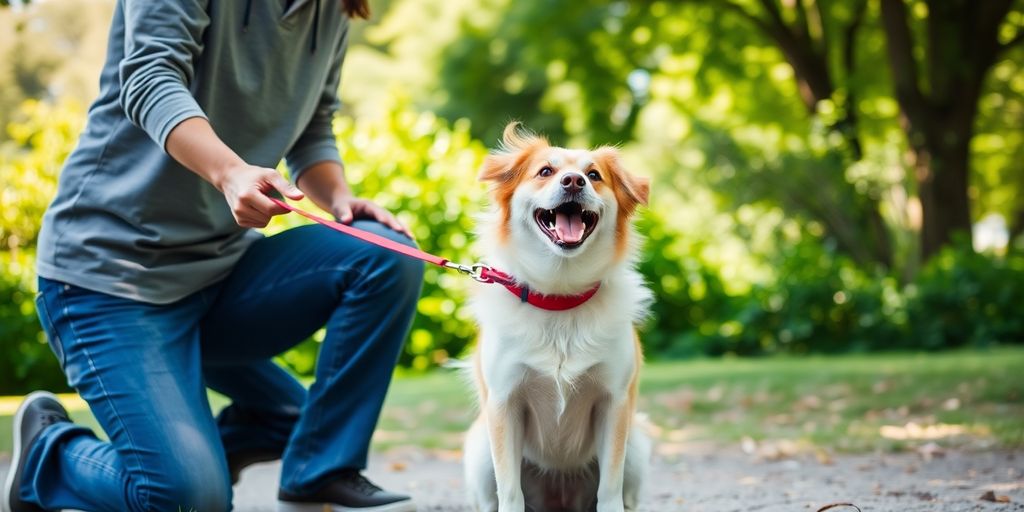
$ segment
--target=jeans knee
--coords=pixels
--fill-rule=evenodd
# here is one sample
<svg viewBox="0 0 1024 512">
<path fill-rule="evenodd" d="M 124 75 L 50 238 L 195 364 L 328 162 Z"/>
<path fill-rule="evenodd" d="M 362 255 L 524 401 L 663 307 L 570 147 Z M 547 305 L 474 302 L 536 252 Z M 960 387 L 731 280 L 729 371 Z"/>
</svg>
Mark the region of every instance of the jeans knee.
<svg viewBox="0 0 1024 512">
<path fill-rule="evenodd" d="M 390 285 L 396 287 L 396 292 L 404 296 L 408 296 L 417 297 L 421 289 L 424 271 L 424 263 L 416 259 L 395 253 L 391 253 L 385 257 L 388 261 L 384 265 L 391 273 Z M 411 242 L 409 245 L 414 246 Z"/>
<path fill-rule="evenodd" d="M 373 271 L 373 276 L 381 286 L 403 297 L 410 296 L 414 298 L 418 296 L 422 282 L 424 270 L 424 263 L 418 259 L 379 247 L 374 247 L 369 255 Z M 357 226 L 410 247 L 417 248 L 416 242 L 376 222 L 359 222 Z"/>
<path fill-rule="evenodd" d="M 228 474 L 219 475 L 220 471 L 214 472 L 210 466 L 203 467 L 198 461 L 195 465 L 182 467 L 179 471 L 165 472 L 138 480 L 133 493 L 139 506 L 137 510 L 146 511 L 166 510 L 170 511 L 225 512 L 231 510 L 232 492 Z"/>
</svg>

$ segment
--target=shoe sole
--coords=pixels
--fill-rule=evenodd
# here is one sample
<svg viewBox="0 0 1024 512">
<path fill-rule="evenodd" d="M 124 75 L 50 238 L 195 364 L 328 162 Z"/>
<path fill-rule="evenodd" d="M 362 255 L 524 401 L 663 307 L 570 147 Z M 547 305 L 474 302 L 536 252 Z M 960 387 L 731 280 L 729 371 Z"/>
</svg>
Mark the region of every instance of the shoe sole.
<svg viewBox="0 0 1024 512">
<path fill-rule="evenodd" d="M 52 393 L 45 391 L 35 391 L 26 396 L 17 410 L 12 423 L 13 439 L 13 452 L 4 486 L 4 492 L 2 506 L 2 512 L 12 512 L 13 487 L 14 483 L 15 475 L 20 465 L 20 460 L 22 453 L 21 425 L 27 405 L 40 398 L 49 398 L 59 402 L 59 399 Z"/>
<path fill-rule="evenodd" d="M 408 500 L 372 507 L 347 507 L 339 505 L 324 503 L 299 503 L 278 501 L 277 512 L 414 512 L 417 510 L 416 505 L 411 501 Z"/>
</svg>

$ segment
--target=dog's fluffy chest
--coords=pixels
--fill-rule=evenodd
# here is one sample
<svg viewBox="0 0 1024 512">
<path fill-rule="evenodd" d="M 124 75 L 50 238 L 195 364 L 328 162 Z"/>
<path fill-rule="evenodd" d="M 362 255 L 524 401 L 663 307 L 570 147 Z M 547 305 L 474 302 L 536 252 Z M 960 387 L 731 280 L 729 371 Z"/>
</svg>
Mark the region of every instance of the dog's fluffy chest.
<svg viewBox="0 0 1024 512">
<path fill-rule="evenodd" d="M 529 370 L 525 374 L 515 401 L 523 411 L 524 429 L 524 454 L 528 460 L 547 468 L 569 468 L 584 465 L 594 456 L 594 430 L 593 425 L 595 410 L 609 398 L 609 390 L 602 384 L 601 369 L 595 367 L 585 370 L 570 381 L 561 380 Z"/>
</svg>

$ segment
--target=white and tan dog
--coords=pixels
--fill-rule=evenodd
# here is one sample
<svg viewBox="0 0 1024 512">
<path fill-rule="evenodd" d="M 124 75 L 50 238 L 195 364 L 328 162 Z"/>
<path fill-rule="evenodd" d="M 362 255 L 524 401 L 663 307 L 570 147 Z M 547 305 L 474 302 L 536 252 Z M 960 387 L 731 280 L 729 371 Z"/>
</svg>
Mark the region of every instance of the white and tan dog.
<svg viewBox="0 0 1024 512">
<path fill-rule="evenodd" d="M 634 267 L 633 235 L 630 220 L 637 207 L 647 202 L 649 182 L 622 169 L 616 149 L 607 147 L 589 151 L 551 147 L 545 139 L 522 131 L 515 122 L 506 128 L 502 147 L 487 158 L 480 178 L 493 184 L 494 209 L 480 225 L 480 239 L 487 262 L 509 273 L 535 297 L 562 299 L 584 296 L 585 303 L 558 312 L 535 306 L 500 286 L 481 285 L 471 304 L 482 331 L 472 367 L 482 412 L 467 434 L 464 452 L 465 480 L 477 512 L 635 511 L 652 448 L 649 438 L 635 424 L 638 377 L 642 356 L 634 325 L 645 316 L 652 296 Z"/>
</svg>

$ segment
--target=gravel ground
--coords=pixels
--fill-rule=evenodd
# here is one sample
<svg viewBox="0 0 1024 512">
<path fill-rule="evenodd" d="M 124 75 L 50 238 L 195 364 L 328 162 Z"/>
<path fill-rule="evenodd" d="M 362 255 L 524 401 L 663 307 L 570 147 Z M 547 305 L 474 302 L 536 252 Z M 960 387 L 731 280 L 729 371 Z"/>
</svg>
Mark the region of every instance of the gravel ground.
<svg viewBox="0 0 1024 512">
<path fill-rule="evenodd" d="M 843 502 L 853 503 L 863 511 L 1024 511 L 1024 451 L 1008 451 L 884 454 L 825 457 L 800 456 L 769 460 L 734 449 L 714 449 L 707 447 L 691 449 L 683 456 L 659 456 L 654 462 L 642 509 L 646 512 L 813 511 L 832 503 Z M 375 457 L 370 464 L 369 475 L 384 487 L 414 495 L 421 511 L 470 511 L 464 500 L 458 455 L 453 453 L 397 450 Z M 254 466 L 244 472 L 235 496 L 236 510 L 250 512 L 273 511 L 279 465 L 271 463 Z M 1006 502 L 987 501 L 981 498 L 988 491 L 993 491 L 992 497 Z M 854 512 L 852 507 L 835 507 L 829 512 Z M 0 459 L 0 477 L 7 472 L 7 461 Z"/>
</svg>

